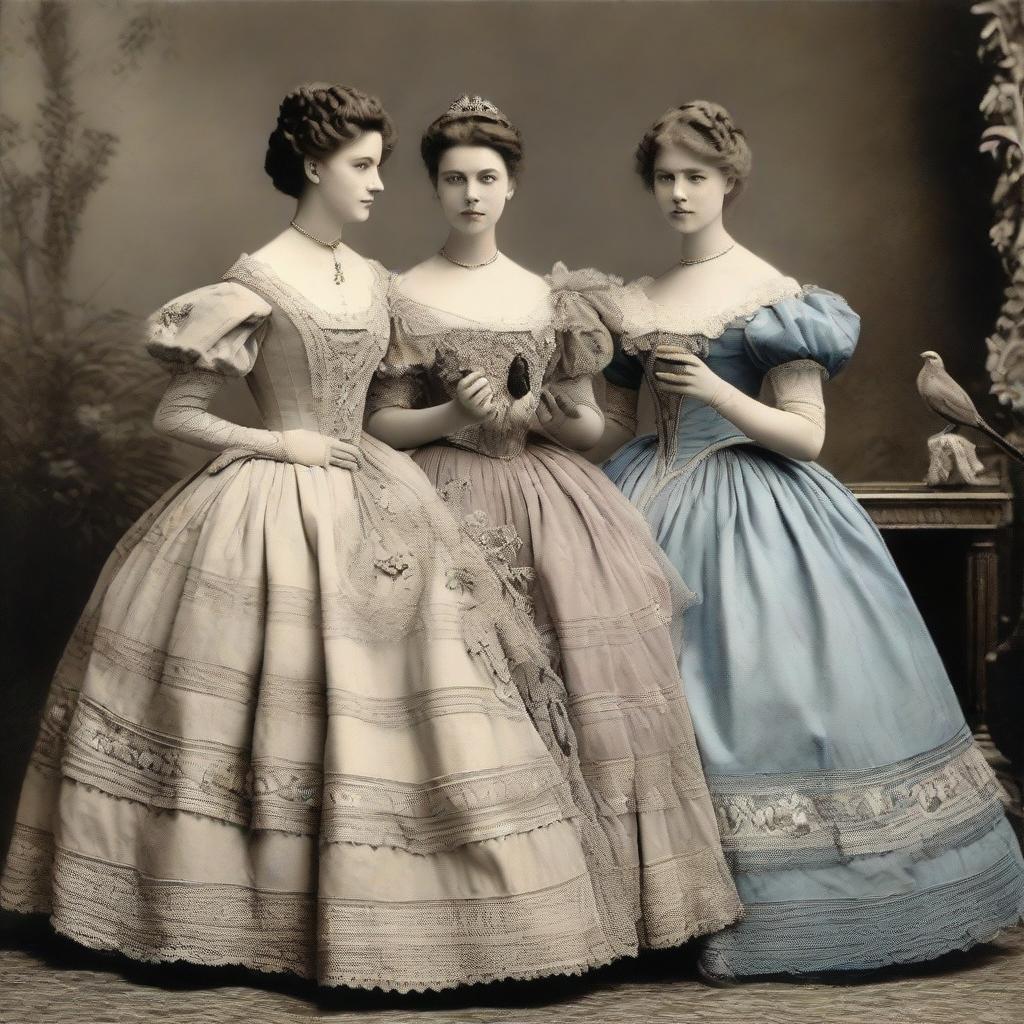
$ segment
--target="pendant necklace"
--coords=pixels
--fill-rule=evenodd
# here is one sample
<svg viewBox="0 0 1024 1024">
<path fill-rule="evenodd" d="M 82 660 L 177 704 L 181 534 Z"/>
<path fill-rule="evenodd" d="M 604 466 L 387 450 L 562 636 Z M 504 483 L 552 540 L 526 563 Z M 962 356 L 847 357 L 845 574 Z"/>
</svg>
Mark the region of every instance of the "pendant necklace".
<svg viewBox="0 0 1024 1024">
<path fill-rule="evenodd" d="M 339 237 L 333 241 L 326 241 L 306 230 L 292 220 L 289 225 L 304 236 L 321 246 L 332 251 L 335 269 L 334 282 L 338 286 L 346 281 L 339 257 L 339 250 L 343 239 Z"/>
</svg>

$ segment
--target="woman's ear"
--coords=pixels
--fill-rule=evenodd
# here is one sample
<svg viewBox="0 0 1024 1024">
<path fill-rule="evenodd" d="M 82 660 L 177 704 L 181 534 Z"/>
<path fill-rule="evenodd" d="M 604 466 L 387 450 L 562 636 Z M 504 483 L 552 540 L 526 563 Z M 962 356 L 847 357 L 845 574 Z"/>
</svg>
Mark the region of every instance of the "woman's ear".
<svg viewBox="0 0 1024 1024">
<path fill-rule="evenodd" d="M 729 176 L 726 180 L 726 187 L 725 192 L 727 195 L 733 192 L 736 184 L 736 178 Z"/>
<path fill-rule="evenodd" d="M 514 178 L 510 179 L 509 186 L 506 195 L 506 202 L 512 199 L 515 193 L 516 187 L 516 182 Z"/>
<path fill-rule="evenodd" d="M 316 163 L 312 161 L 304 161 L 304 168 L 307 180 L 314 184 L 319 184 L 320 180 Z"/>
</svg>

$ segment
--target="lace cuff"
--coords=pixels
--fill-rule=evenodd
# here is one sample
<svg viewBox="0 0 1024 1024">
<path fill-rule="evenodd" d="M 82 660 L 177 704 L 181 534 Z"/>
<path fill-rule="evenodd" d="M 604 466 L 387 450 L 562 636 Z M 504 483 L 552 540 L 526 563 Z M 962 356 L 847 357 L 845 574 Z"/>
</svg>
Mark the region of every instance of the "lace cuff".
<svg viewBox="0 0 1024 1024">
<path fill-rule="evenodd" d="M 776 407 L 799 416 L 821 430 L 825 430 L 825 412 L 822 391 L 822 380 L 828 375 L 823 366 L 811 359 L 802 359 L 782 363 L 769 370 L 766 377 L 773 389 Z"/>
</svg>

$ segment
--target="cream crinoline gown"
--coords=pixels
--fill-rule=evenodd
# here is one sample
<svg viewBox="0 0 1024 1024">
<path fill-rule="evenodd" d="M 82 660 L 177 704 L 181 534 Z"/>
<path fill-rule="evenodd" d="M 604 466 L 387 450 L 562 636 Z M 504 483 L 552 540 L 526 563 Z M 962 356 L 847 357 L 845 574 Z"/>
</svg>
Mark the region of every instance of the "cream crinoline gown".
<svg viewBox="0 0 1024 1024">
<path fill-rule="evenodd" d="M 500 549 L 516 548 L 509 534 L 471 518 L 464 530 L 413 461 L 360 432 L 366 388 L 388 345 L 387 273 L 376 264 L 377 291 L 370 306 L 341 315 L 318 310 L 255 259 L 241 257 L 222 283 L 199 289 L 163 307 L 151 320 L 149 351 L 171 365 L 182 434 L 224 450 L 203 472 L 171 489 L 124 537 L 107 564 L 59 665 L 26 778 L 0 892 L 3 908 L 49 913 L 56 930 L 88 946 L 121 951 L 138 959 L 243 965 L 260 971 L 290 971 L 325 983 L 406 991 L 582 971 L 636 950 L 634 879 L 624 875 L 582 775 L 560 681 L 549 669 Z M 358 472 L 290 463 L 277 431 L 302 427 L 359 444 L 364 462 Z M 204 411 L 225 377 L 245 374 L 269 430 L 238 428 Z"/>
</svg>

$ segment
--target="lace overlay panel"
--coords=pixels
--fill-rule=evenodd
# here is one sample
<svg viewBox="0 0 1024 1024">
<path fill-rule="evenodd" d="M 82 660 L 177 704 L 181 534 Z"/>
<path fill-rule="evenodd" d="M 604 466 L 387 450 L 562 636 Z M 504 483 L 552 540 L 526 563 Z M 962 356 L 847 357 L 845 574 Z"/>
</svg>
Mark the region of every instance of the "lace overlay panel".
<svg viewBox="0 0 1024 1024">
<path fill-rule="evenodd" d="M 854 857 L 902 851 L 928 858 L 947 848 L 963 845 L 992 828 L 1003 814 L 999 784 L 966 726 L 955 738 L 935 750 L 885 767 L 855 772 L 824 771 L 808 775 L 748 777 L 712 776 L 708 777 L 726 855 L 735 870 L 750 871 L 841 863 Z"/>
<path fill-rule="evenodd" d="M 421 397 L 427 406 L 443 403 L 452 399 L 459 380 L 468 370 L 482 370 L 494 390 L 496 413 L 488 421 L 470 426 L 449 437 L 450 443 L 493 457 L 511 458 L 521 453 L 550 365 L 558 353 L 550 297 L 520 319 L 483 324 L 417 302 L 398 292 L 393 302 L 394 329 L 400 349 L 418 352 L 423 365 L 409 371 L 422 374 L 424 392 Z M 509 372 L 517 358 L 525 365 L 528 389 L 517 399 L 509 391 Z"/>
<path fill-rule="evenodd" d="M 385 272 L 375 270 L 374 286 L 368 308 L 347 314 L 329 314 L 317 308 L 257 261 L 243 258 L 233 266 L 226 277 L 236 281 L 279 306 L 301 335 L 306 351 L 313 399 L 317 407 L 321 433 L 353 442 L 360 440 L 365 398 L 373 375 L 387 348 L 389 336 Z"/>
</svg>

